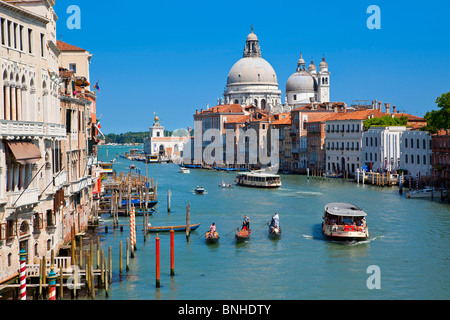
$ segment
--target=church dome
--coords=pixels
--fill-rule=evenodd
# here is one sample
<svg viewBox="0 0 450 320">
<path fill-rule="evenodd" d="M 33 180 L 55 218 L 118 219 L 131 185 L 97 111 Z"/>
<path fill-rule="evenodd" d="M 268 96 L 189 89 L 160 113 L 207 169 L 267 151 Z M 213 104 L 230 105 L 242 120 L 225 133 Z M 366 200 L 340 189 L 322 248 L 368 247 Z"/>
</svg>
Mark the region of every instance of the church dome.
<svg viewBox="0 0 450 320">
<path fill-rule="evenodd" d="M 310 93 L 310 92 L 314 93 L 314 80 L 312 76 L 305 70 L 299 70 L 291 76 L 288 80 L 286 84 L 286 92 L 299 92 L 297 93 L 305 92 Z"/>
<path fill-rule="evenodd" d="M 272 66 L 264 59 L 260 57 L 245 57 L 236 62 L 229 73 L 227 81 L 227 85 L 235 84 L 248 83 L 267 83 L 271 84 L 278 85 L 277 81 L 277 77 L 275 72 Z"/>
</svg>

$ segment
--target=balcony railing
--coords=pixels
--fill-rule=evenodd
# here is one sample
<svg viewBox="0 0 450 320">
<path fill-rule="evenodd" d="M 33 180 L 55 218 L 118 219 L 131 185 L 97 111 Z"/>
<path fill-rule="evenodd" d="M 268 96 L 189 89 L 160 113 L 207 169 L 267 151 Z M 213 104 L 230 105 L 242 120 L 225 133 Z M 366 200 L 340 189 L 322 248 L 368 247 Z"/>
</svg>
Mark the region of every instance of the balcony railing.
<svg viewBox="0 0 450 320">
<path fill-rule="evenodd" d="M 66 137 L 66 130 L 64 125 L 59 124 L 38 122 L 28 121 L 22 121 L 0 120 L 0 135 L 5 136 L 18 137 L 18 136 L 27 138 L 30 137 L 42 137 L 46 136 L 64 138 Z"/>
<path fill-rule="evenodd" d="M 8 197 L 8 201 L 11 206 L 18 207 L 34 204 L 38 203 L 39 201 L 38 197 L 39 193 L 38 188 L 28 188 L 30 189 L 10 192 L 9 191 L 7 195 Z"/>
</svg>

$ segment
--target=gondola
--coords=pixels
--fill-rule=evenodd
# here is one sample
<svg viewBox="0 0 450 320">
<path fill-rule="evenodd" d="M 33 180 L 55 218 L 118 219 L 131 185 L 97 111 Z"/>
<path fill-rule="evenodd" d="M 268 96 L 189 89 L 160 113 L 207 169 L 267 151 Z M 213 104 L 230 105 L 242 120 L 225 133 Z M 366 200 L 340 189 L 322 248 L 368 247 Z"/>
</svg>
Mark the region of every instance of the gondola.
<svg viewBox="0 0 450 320">
<path fill-rule="evenodd" d="M 250 239 L 251 234 L 251 230 L 249 229 L 239 229 L 241 230 L 237 230 L 237 232 L 235 234 L 236 241 L 245 241 Z"/>
<path fill-rule="evenodd" d="M 206 243 L 217 243 L 219 241 L 220 237 L 218 233 L 217 232 L 211 233 L 212 232 L 207 232 L 205 235 L 205 239 Z"/>
<path fill-rule="evenodd" d="M 174 232 L 179 232 L 186 231 L 186 225 L 180 225 L 178 226 L 171 226 L 153 227 L 149 227 L 148 230 L 149 233 L 166 232 L 170 232 L 173 228 Z M 190 230 L 193 231 L 197 229 L 200 225 L 200 223 L 196 224 L 190 225 Z"/>
</svg>

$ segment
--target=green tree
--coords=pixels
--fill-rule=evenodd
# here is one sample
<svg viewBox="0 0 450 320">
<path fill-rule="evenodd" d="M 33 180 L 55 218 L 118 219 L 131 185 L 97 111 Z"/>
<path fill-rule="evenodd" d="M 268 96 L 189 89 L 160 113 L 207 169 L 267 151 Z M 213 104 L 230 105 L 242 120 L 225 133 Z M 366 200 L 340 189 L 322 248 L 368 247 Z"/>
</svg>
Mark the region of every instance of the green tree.
<svg viewBox="0 0 450 320">
<path fill-rule="evenodd" d="M 376 118 L 371 118 L 364 121 L 364 125 L 367 131 L 370 127 L 375 126 L 379 127 L 396 126 L 406 126 L 408 121 L 407 117 L 403 116 L 399 118 L 393 117 L 391 115 L 387 115 L 382 117 Z"/>
<path fill-rule="evenodd" d="M 450 92 L 443 93 L 443 94 L 435 100 L 436 105 L 437 103 L 438 110 L 433 110 L 426 113 L 424 117 L 427 121 L 427 126 L 422 129 L 434 133 L 435 133 L 440 129 L 450 129 Z"/>
</svg>

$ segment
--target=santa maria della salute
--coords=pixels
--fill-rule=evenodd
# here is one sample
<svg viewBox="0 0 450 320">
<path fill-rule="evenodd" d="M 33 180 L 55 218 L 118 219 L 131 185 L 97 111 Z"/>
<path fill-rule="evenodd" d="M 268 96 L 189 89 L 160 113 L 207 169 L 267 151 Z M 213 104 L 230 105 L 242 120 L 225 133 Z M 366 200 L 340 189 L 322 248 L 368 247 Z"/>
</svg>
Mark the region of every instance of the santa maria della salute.
<svg viewBox="0 0 450 320">
<path fill-rule="evenodd" d="M 283 104 L 281 97 L 282 92 L 279 88 L 276 72 L 273 68 L 262 56 L 258 38 L 252 28 L 251 32 L 247 37 L 243 55 L 243 58 L 236 62 L 229 72 L 226 87 L 221 104 L 239 104 L 243 106 L 253 105 L 270 113 L 288 112 L 297 107 L 311 103 L 311 101 L 322 103 L 330 101 L 330 73 L 328 70 L 328 65 L 323 58 L 319 66 L 319 72 L 312 60 L 307 70 L 305 62 L 301 53 L 297 65 L 296 70 L 287 81 L 286 86 L 286 98 Z"/>
</svg>

